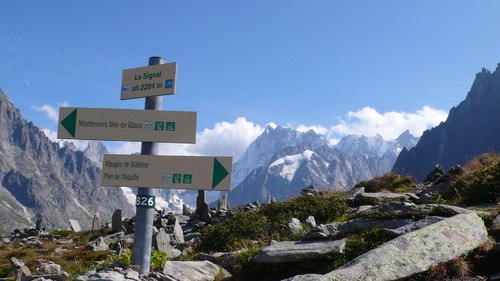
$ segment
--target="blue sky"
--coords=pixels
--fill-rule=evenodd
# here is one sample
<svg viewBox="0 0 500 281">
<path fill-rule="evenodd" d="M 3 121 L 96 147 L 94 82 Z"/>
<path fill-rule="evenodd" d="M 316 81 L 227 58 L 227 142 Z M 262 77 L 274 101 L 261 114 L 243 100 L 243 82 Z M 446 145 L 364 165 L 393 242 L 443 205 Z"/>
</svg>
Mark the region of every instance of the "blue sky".
<svg viewBox="0 0 500 281">
<path fill-rule="evenodd" d="M 61 106 L 140 109 L 144 108 L 144 99 L 120 101 L 121 74 L 123 69 L 146 66 L 150 56 L 163 56 L 169 62 L 178 62 L 177 95 L 164 97 L 163 110 L 198 111 L 198 143 L 194 145 L 166 145 L 165 153 L 238 155 L 269 123 L 301 129 L 314 128 L 334 140 L 346 134 L 380 134 L 387 139 L 393 138 L 406 129 L 417 135 L 444 120 L 449 109 L 462 101 L 470 89 L 476 73 L 483 67 L 494 71 L 500 60 L 499 12 L 500 1 L 373 1 L 369 0 L 345 1 L 64 1 L 4 1 L 0 2 L 0 87 L 23 113 L 24 117 L 46 131 L 52 138 L 57 128 L 57 121 L 49 116 Z M 114 152 L 126 152 L 139 148 L 137 143 L 114 143 Z"/>
</svg>

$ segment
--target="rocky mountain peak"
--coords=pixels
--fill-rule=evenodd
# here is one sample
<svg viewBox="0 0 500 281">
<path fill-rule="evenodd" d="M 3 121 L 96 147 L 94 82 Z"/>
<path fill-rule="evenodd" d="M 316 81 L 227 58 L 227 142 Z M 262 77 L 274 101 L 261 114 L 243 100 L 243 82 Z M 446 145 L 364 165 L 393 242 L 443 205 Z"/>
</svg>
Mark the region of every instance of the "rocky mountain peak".
<svg viewBox="0 0 500 281">
<path fill-rule="evenodd" d="M 128 203 L 120 188 L 100 187 L 100 169 L 80 151 L 75 151 L 68 146 L 60 147 L 59 143 L 51 142 L 42 131 L 31 122 L 26 121 L 20 112 L 0 89 L 0 155 L 0 201 L 5 203 L 0 205 L 0 234 L 7 230 L 2 227 L 15 228 L 23 228 L 33 223 L 39 215 L 43 215 L 47 221 L 46 225 L 49 229 L 62 228 L 69 229 L 69 219 L 79 219 L 83 227 L 89 227 L 94 213 L 99 212 L 103 218 L 110 217 L 114 209 L 123 209 L 124 213 L 131 214 L 134 207 Z"/>
<path fill-rule="evenodd" d="M 456 164 L 463 165 L 470 159 L 483 153 L 500 150 L 500 144 L 498 140 L 500 136 L 500 115 L 498 109 L 500 105 L 500 64 L 498 64 L 496 70 L 492 73 L 484 68 L 478 73 L 466 98 L 457 106 L 451 109 L 446 121 L 435 127 L 424 132 L 421 138 L 415 147 L 401 152 L 394 166 L 393 171 L 398 173 L 415 175 L 420 182 L 425 178 L 427 171 L 431 170 L 436 164 L 441 164 L 446 171 Z"/>
<path fill-rule="evenodd" d="M 315 149 L 327 144 L 329 143 L 324 136 L 312 130 L 305 132 L 300 132 L 294 129 L 281 126 L 271 127 L 273 126 L 267 126 L 262 134 L 253 142 L 249 146 L 245 152 L 233 166 L 233 174 L 232 183 L 235 188 L 253 169 L 270 164 L 271 159 L 275 154 L 276 152 L 288 147 L 294 147 L 306 143 L 310 144 L 313 149 Z"/>
<path fill-rule="evenodd" d="M 87 158 L 95 163 L 97 167 L 102 167 L 102 163 L 103 155 L 105 154 L 109 154 L 108 150 L 104 144 L 100 141 L 93 140 L 89 141 L 87 147 L 84 151 L 84 154 Z"/>
</svg>

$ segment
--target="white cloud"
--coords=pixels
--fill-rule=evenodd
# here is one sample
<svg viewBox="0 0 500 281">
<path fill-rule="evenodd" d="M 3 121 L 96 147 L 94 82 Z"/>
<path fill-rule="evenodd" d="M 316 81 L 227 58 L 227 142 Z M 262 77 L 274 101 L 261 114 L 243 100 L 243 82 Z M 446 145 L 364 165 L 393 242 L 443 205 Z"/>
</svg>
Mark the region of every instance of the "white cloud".
<svg viewBox="0 0 500 281">
<path fill-rule="evenodd" d="M 323 135 L 329 140 L 331 145 L 337 144 L 341 137 L 353 134 L 369 136 L 373 136 L 378 133 L 386 140 L 396 139 L 403 131 L 408 129 L 414 136 L 421 136 L 424 130 L 437 125 L 446 119 L 448 114 L 446 111 L 434 109 L 425 105 L 422 109 L 417 110 L 413 113 L 401 112 L 390 112 L 380 113 L 374 108 L 366 107 L 355 112 L 349 111 L 344 118 L 338 118 L 339 123 L 329 128 L 318 125 L 307 126 L 299 125 L 294 129 L 305 132 L 311 129 Z M 168 143 L 160 144 L 160 155 L 196 155 L 219 156 L 232 156 L 235 163 L 248 147 L 266 128 L 247 120 L 243 117 L 239 117 L 233 122 L 224 122 L 216 123 L 212 129 L 205 128 L 202 132 L 198 132 L 196 144 L 178 144 Z M 129 154 L 141 152 L 141 142 L 110 142 L 106 144 L 111 154 Z M 56 109 L 47 105 L 32 108 L 45 112 L 49 118 L 57 120 L 55 113 Z M 44 129 L 45 134 L 53 141 L 59 141 L 56 136 L 56 132 L 49 129 Z M 80 149 L 86 149 L 87 141 L 67 140 L 72 142 Z M 276 128 L 276 124 L 270 123 L 266 125 Z"/>
<path fill-rule="evenodd" d="M 302 125 L 300 125 L 294 129 L 301 132 L 306 132 L 312 129 L 314 131 L 319 134 L 323 134 L 324 135 L 328 134 L 328 128 L 318 125 L 308 126 Z"/>
<path fill-rule="evenodd" d="M 366 107 L 356 112 L 349 111 L 345 119 L 339 118 L 339 124 L 331 127 L 331 133 L 343 136 L 353 134 L 369 136 L 380 134 L 384 139 L 389 140 L 397 138 L 403 131 L 408 130 L 415 136 L 421 136 L 424 131 L 446 120 L 448 112 L 432 108 L 428 106 L 424 106 L 423 108 L 418 110 L 414 113 L 400 112 L 392 112 L 379 113 L 374 109 L 370 107 Z"/>
<path fill-rule="evenodd" d="M 57 137 L 57 132 L 53 131 L 49 129 L 44 129 L 42 130 L 49 139 L 53 142 L 57 142 L 60 140 Z"/>
<path fill-rule="evenodd" d="M 53 121 L 58 122 L 59 112 L 58 108 L 53 107 L 47 104 L 45 104 L 40 107 L 32 106 L 31 107 L 31 108 L 45 113 L 48 118 Z M 67 107 L 68 105 L 67 101 L 59 104 L 62 107 Z"/>
<path fill-rule="evenodd" d="M 114 143 L 106 144 L 106 145 L 111 154 L 130 154 L 137 153 L 141 151 L 141 143 L 139 142 L 112 142 Z"/>
<path fill-rule="evenodd" d="M 244 117 L 239 117 L 233 123 L 225 122 L 216 123 L 213 129 L 209 129 L 205 128 L 202 132 L 197 133 L 196 144 L 176 144 L 168 143 L 160 145 L 160 155 L 182 155 L 233 156 L 234 163 L 241 156 L 250 144 L 263 132 L 264 128 L 258 125 L 248 121 Z M 140 152 L 140 143 L 123 142 L 119 147 L 110 149 L 111 153 L 126 154 Z M 270 126 L 276 125 L 270 122 Z"/>
<path fill-rule="evenodd" d="M 65 140 L 64 138 L 63 142 L 69 142 L 73 143 L 76 147 L 78 149 L 83 151 L 83 150 L 87 148 L 88 142 L 87 140 L 66 139 Z M 42 129 L 42 130 L 49 139 L 53 142 L 59 142 L 62 140 L 57 138 L 57 132 L 53 131 L 49 129 Z"/>
</svg>

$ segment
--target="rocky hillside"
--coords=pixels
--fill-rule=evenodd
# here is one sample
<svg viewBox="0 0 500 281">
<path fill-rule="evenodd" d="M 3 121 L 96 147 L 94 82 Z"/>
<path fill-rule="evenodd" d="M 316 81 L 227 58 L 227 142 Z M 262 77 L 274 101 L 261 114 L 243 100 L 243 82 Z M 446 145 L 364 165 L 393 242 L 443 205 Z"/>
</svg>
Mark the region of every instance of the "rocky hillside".
<svg viewBox="0 0 500 281">
<path fill-rule="evenodd" d="M 483 68 L 481 72 L 476 74 L 475 80 L 465 100 L 450 110 L 447 120 L 431 130 L 425 131 L 416 146 L 411 149 L 402 151 L 399 156 L 393 168 L 394 173 L 409 174 L 416 176 L 418 180 L 422 181 L 429 170 L 437 164 L 441 164 L 445 170 L 456 164 L 463 165 L 469 160 L 483 153 L 500 151 L 500 114 L 498 109 L 500 105 L 500 63 L 493 73 Z"/>
<path fill-rule="evenodd" d="M 122 208 L 126 213 L 132 214 L 133 208 L 126 200 L 119 188 L 100 187 L 100 169 L 80 151 L 76 151 L 67 146 L 62 147 L 57 143 L 51 142 L 40 129 L 31 122 L 26 121 L 20 112 L 7 97 L 4 92 L 0 90 L 0 154 L 0 177 L 1 181 L 0 192 L 0 233 L 4 234 L 9 233 L 15 228 L 23 228 L 33 225 L 39 215 L 44 215 L 48 229 L 69 228 L 69 219 L 78 219 L 84 228 L 89 228 L 94 214 L 99 213 L 104 218 L 110 218 L 113 211 L 118 208 Z"/>
<path fill-rule="evenodd" d="M 279 281 L 388 280 L 498 280 L 500 276 L 500 205 L 493 203 L 471 208 L 458 207 L 442 200 L 448 192 L 455 188 L 454 183 L 469 178 L 471 174 L 485 171 L 484 167 L 473 171 L 470 167 L 456 168 L 444 174 L 433 172 L 428 176 L 435 181 L 426 185 L 405 183 L 395 189 L 408 191 L 396 193 L 386 192 L 400 182 L 398 177 L 386 177 L 387 182 L 374 179 L 367 182 L 367 186 L 378 185 L 377 189 L 385 192 L 369 192 L 363 187 L 358 187 L 341 196 L 337 194 L 323 194 L 313 187 L 302 189 L 302 195 L 287 202 L 264 204 L 249 204 L 228 210 L 225 196 L 221 198 L 218 208 L 211 211 L 209 219 L 204 221 L 187 207 L 183 214 L 167 214 L 159 211 L 154 219 L 155 235 L 150 271 L 130 264 L 130 248 L 134 240 L 134 218 L 114 217 L 111 228 L 75 233 L 60 231 L 52 234 L 28 231 L 23 233 L 18 232 L 1 240 L 4 244 L 0 249 L 0 273 L 9 253 L 40 252 L 44 259 L 26 255 L 23 261 L 11 257 L 12 270 L 4 275 L 19 279 L 23 277 L 64 280 L 69 277 L 79 281 L 102 280 L 138 280 L 204 281 L 256 280 Z M 106 259 L 105 263 L 95 268 L 95 261 Z M 66 258 L 76 255 L 76 250 L 80 259 Z M 81 259 L 86 256 L 91 258 L 84 263 Z M 500 170 L 491 168 L 497 175 Z M 498 191 L 495 200 L 500 198 Z"/>
</svg>

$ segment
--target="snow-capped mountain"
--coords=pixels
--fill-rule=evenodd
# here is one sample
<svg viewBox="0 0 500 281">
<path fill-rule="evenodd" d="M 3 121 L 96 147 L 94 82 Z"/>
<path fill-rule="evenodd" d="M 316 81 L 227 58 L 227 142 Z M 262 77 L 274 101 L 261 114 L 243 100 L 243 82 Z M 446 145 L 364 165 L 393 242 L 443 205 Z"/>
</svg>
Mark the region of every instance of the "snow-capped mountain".
<svg viewBox="0 0 500 281">
<path fill-rule="evenodd" d="M 232 184 L 233 188 L 243 181 L 246 176 L 253 170 L 261 166 L 268 165 L 272 157 L 279 151 L 287 147 L 294 147 L 306 143 L 310 144 L 313 149 L 316 149 L 329 143 L 324 136 L 319 134 L 312 130 L 305 132 L 300 132 L 293 129 L 280 126 L 273 127 L 267 126 L 263 133 L 253 142 L 249 146 L 245 152 L 233 166 L 233 171 Z"/>
<path fill-rule="evenodd" d="M 372 156 L 382 157 L 386 154 L 390 154 L 396 158 L 403 148 L 409 149 L 415 146 L 419 139 L 410 134 L 409 130 L 405 130 L 396 140 L 384 140 L 382 136 L 378 134 L 374 136 L 370 137 L 355 135 L 350 135 L 343 137 L 335 147 L 351 156 L 355 156 L 374 157 Z"/>
<path fill-rule="evenodd" d="M 233 206 L 256 201 L 263 203 L 267 202 L 273 197 L 279 201 L 286 200 L 290 197 L 299 195 L 302 188 L 312 185 L 321 190 L 341 191 L 349 188 L 359 181 L 366 180 L 390 171 L 396 159 L 397 155 L 405 146 L 410 147 L 414 146 L 418 139 L 414 137 L 406 131 L 396 140 L 386 141 L 379 135 L 374 137 L 356 136 L 346 136 L 336 146 L 330 147 L 327 141 L 310 143 L 306 140 L 297 145 L 282 145 L 283 149 L 275 151 L 271 157 L 272 151 L 260 138 L 258 146 L 252 144 L 247 151 L 248 155 L 260 155 L 259 165 L 254 165 L 252 170 L 250 165 L 244 166 L 245 162 L 239 163 L 240 167 L 245 167 L 246 170 L 238 170 L 242 175 L 246 173 L 246 177 L 229 192 L 229 201 Z M 269 128 L 265 141 L 275 143 L 276 140 L 272 138 L 274 132 Z M 309 140 L 324 140 L 323 136 L 316 134 L 316 138 L 309 138 Z M 261 151 L 257 148 L 267 148 Z M 235 163 L 233 171 L 237 170 Z"/>
</svg>

